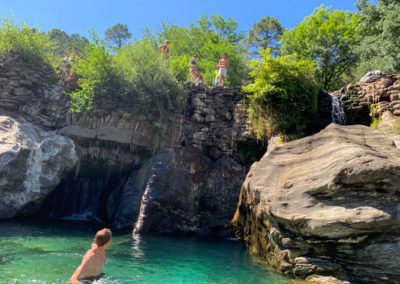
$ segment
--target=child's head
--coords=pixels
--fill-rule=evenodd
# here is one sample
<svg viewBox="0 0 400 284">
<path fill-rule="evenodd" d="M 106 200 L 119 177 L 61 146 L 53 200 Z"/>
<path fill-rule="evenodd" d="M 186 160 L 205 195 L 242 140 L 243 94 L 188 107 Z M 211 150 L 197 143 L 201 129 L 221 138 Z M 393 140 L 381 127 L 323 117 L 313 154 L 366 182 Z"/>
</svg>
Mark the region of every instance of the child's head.
<svg viewBox="0 0 400 284">
<path fill-rule="evenodd" d="M 164 42 L 165 45 L 168 45 L 169 43 L 168 39 L 167 41 L 166 39 Z"/>
<path fill-rule="evenodd" d="M 97 232 L 94 239 L 94 243 L 99 246 L 101 247 L 107 244 L 111 241 L 112 233 L 110 229 L 105 228 Z"/>
<path fill-rule="evenodd" d="M 227 55 L 226 53 L 222 53 L 222 58 L 226 59 Z"/>
<path fill-rule="evenodd" d="M 195 59 L 197 59 L 197 55 L 196 54 L 192 57 Z"/>
</svg>

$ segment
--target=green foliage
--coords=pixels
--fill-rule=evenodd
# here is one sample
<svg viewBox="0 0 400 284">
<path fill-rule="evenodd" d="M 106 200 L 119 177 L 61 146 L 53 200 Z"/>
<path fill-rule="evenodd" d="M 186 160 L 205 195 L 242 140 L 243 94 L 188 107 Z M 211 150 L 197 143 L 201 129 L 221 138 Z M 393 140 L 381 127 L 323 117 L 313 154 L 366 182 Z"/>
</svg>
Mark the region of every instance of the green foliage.
<svg viewBox="0 0 400 284">
<path fill-rule="evenodd" d="M 127 25 L 117 24 L 112 27 L 107 29 L 105 33 L 105 39 L 118 48 L 121 48 L 122 45 L 125 40 L 130 38 L 133 36 L 132 35 L 129 31 Z"/>
<path fill-rule="evenodd" d="M 369 71 L 380 70 L 387 73 L 400 72 L 400 1 L 396 0 L 379 0 L 377 5 L 365 0 L 359 0 L 358 7 L 360 10 L 359 14 L 362 19 L 360 26 L 362 38 L 361 42 L 357 50 L 360 54 L 361 60 L 356 72 L 357 79 L 361 77 Z"/>
<path fill-rule="evenodd" d="M 25 24 L 24 22 L 16 23 L 13 18 L 9 19 L 3 16 L 0 20 L 0 56 L 16 56 L 26 61 L 37 64 L 41 64 L 54 67 L 56 63 L 56 59 L 53 55 L 54 45 L 50 40 L 47 34 L 40 33 L 38 27 L 32 28 Z"/>
<path fill-rule="evenodd" d="M 237 150 L 239 154 L 240 158 L 240 162 L 244 165 L 250 165 L 261 158 L 266 151 L 266 145 L 263 141 L 259 141 L 251 139 L 243 142 L 238 142 L 237 146 Z"/>
<path fill-rule="evenodd" d="M 248 70 L 246 64 L 246 48 L 239 43 L 244 39 L 244 34 L 237 31 L 238 24 L 230 18 L 226 20 L 217 14 L 210 17 L 204 14 L 196 24 L 192 23 L 187 27 L 180 27 L 176 25 L 171 25 L 166 23 L 162 23 L 162 30 L 157 34 L 156 39 L 157 43 L 162 43 L 167 38 L 170 43 L 169 47 L 170 51 L 169 61 L 171 73 L 179 80 L 184 81 L 190 77 L 189 61 L 196 53 L 198 56 L 198 67 L 203 70 L 202 74 L 207 84 L 211 85 L 217 64 L 221 58 L 221 53 L 226 53 L 230 64 L 226 85 L 240 85 L 248 79 Z"/>
<path fill-rule="evenodd" d="M 165 116 L 169 112 L 175 109 L 179 104 L 183 90 L 181 86 L 175 78 L 169 71 L 167 63 L 164 57 L 157 49 L 157 45 L 150 39 L 144 39 L 124 46 L 118 50 L 115 59 L 117 65 L 121 67 L 126 78 L 129 83 L 130 89 L 128 96 L 129 101 L 135 103 L 147 112 L 152 110 L 161 116 Z"/>
<path fill-rule="evenodd" d="M 302 137 L 301 136 L 296 134 L 293 134 L 289 135 L 280 135 L 277 140 L 277 145 L 280 146 L 290 142 L 298 139 Z"/>
<path fill-rule="evenodd" d="M 118 67 L 110 54 L 111 50 L 107 49 L 106 44 L 101 40 L 92 31 L 92 39 L 94 43 L 87 45 L 84 55 L 77 63 L 73 70 L 79 77 L 78 81 L 79 89 L 69 94 L 70 98 L 71 106 L 72 111 L 84 113 L 92 109 L 97 107 L 106 100 L 117 102 L 119 102 L 126 97 L 126 83 Z"/>
<path fill-rule="evenodd" d="M 84 52 L 85 48 L 90 42 L 84 37 L 80 37 L 80 35 L 75 33 L 70 35 L 63 31 L 58 29 L 52 29 L 48 31 L 49 39 L 55 43 L 55 55 L 59 57 L 65 57 L 71 52 L 81 53 Z"/>
<path fill-rule="evenodd" d="M 258 139 L 265 139 L 272 135 L 277 133 L 286 134 L 296 133 L 301 134 L 303 130 L 302 126 L 304 122 L 303 114 L 307 112 L 312 112 L 316 111 L 317 105 L 315 104 L 318 93 L 318 88 L 312 79 L 312 75 L 315 71 L 315 63 L 311 60 L 300 60 L 293 56 L 285 56 L 273 57 L 270 52 L 270 48 L 265 50 L 260 50 L 261 61 L 257 60 L 250 61 L 251 75 L 254 79 L 254 83 L 247 86 L 243 87 L 243 91 L 249 93 L 250 103 L 249 111 L 252 128 Z"/>
<path fill-rule="evenodd" d="M 353 15 L 346 11 L 342 11 L 334 10 L 322 6 L 317 9 L 301 23 L 295 28 L 285 32 L 281 41 L 282 46 L 281 50 L 284 55 L 293 54 L 301 59 L 309 59 L 315 61 L 317 68 L 315 76 L 319 84 L 326 90 L 333 90 L 342 86 L 348 78 L 346 78 L 346 73 L 349 77 L 353 68 L 358 59 L 358 55 L 354 49 L 359 43 L 361 39 L 359 28 L 360 18 L 357 14 Z"/>
<path fill-rule="evenodd" d="M 278 48 L 280 38 L 283 34 L 283 29 L 278 19 L 268 16 L 261 19 L 258 23 L 254 24 L 252 28 L 248 34 L 247 44 L 257 49 L 262 48 L 264 49 L 269 48 L 275 53 L 277 53 L 279 49 Z"/>
<path fill-rule="evenodd" d="M 382 117 L 378 116 L 380 117 L 375 117 L 372 122 L 370 126 L 372 128 L 377 129 L 380 122 L 381 124 L 382 120 Z"/>
</svg>

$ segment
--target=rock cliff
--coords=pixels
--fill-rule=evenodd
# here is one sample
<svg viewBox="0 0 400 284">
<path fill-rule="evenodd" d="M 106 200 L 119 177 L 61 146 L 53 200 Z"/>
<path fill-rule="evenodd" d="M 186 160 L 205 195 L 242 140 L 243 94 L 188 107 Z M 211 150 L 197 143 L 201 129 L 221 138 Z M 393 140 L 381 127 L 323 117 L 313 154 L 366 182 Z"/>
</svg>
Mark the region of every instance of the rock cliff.
<svg viewBox="0 0 400 284">
<path fill-rule="evenodd" d="M 52 192 L 61 180 L 75 165 L 77 158 L 73 141 L 69 138 L 45 131 L 21 119 L 18 121 L 6 116 L 0 116 L 0 209 L 0 218 L 9 218 L 19 215 L 29 215 L 36 211 L 45 197 Z"/>
<path fill-rule="evenodd" d="M 358 83 L 349 85 L 333 93 L 333 95 L 337 97 L 342 101 L 347 119 L 347 124 L 357 124 L 370 125 L 374 119 L 393 120 L 400 117 L 400 74 L 384 74 L 378 71 L 367 73 Z"/>
<path fill-rule="evenodd" d="M 288 143 L 269 152 L 257 163 L 253 164 L 242 187 L 238 207 L 233 221 L 238 237 L 244 240 L 252 253 L 265 259 L 279 271 L 302 277 L 312 274 L 325 274 L 362 282 L 369 281 L 394 283 L 400 279 L 400 271 L 396 263 L 400 263 L 400 203 L 400 151 L 395 147 L 393 142 L 383 134 L 366 126 L 340 126 L 332 124 L 318 134 Z"/>
<path fill-rule="evenodd" d="M 62 92 L 69 86 L 62 81 L 55 80 L 51 72 L 43 68 L 16 61 L 0 68 L 0 112 L 15 117 L 22 117 L 40 127 L 56 131 L 73 140 L 78 159 L 75 167 L 58 183 L 55 190 L 47 195 L 39 214 L 44 217 L 83 219 L 113 223 L 117 228 L 132 229 L 141 207 L 147 212 L 157 202 L 170 222 L 165 227 L 160 226 L 159 232 L 198 232 L 204 233 L 221 230 L 228 224 L 236 207 L 240 185 L 244 178 L 246 168 L 253 157 L 246 152 L 263 149 L 249 135 L 245 102 L 244 97 L 239 88 L 214 88 L 194 87 L 185 94 L 184 105 L 161 122 L 157 113 L 148 112 L 144 113 L 134 106 L 116 106 L 104 101 L 100 108 L 85 115 L 74 114 L 69 111 L 67 96 Z M 182 192 L 189 198 L 181 202 L 182 208 L 179 214 L 185 218 L 187 226 L 180 225 L 175 213 L 177 206 L 170 198 L 178 196 Z M 231 176 L 237 188 L 228 187 L 228 182 L 219 181 L 218 175 L 227 174 L 223 166 L 234 167 L 236 176 Z M 158 231 L 155 221 L 158 217 L 151 218 L 141 218 L 142 231 Z M 168 195 L 158 200 L 159 192 L 154 188 L 153 179 L 158 179 L 168 191 Z M 154 172 L 160 175 L 165 169 L 173 180 L 182 181 L 179 187 L 162 176 L 154 176 Z M 169 165 L 165 158 L 167 153 L 177 163 Z M 143 191 L 148 186 L 152 188 L 146 195 L 141 206 Z M 218 218 L 205 217 L 215 211 L 222 216 Z M 243 155 L 251 157 L 242 164 L 239 163 Z M 204 203 L 206 196 L 211 207 L 207 207 Z M 207 180 L 208 173 L 214 177 Z M 231 194 L 222 199 L 221 195 Z M 180 192 L 180 186 L 185 186 Z M 195 199 L 189 200 L 192 195 Z"/>
</svg>

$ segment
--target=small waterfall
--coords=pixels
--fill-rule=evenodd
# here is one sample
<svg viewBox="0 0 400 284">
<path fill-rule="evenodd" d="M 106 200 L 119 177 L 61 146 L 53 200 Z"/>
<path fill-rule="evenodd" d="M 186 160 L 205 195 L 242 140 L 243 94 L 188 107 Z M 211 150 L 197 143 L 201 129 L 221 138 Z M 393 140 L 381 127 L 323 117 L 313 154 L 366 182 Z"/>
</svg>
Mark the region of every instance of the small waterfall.
<svg viewBox="0 0 400 284">
<path fill-rule="evenodd" d="M 335 123 L 341 125 L 346 125 L 346 117 L 341 99 L 337 96 L 335 95 L 331 95 L 332 101 L 332 123 Z"/>
</svg>

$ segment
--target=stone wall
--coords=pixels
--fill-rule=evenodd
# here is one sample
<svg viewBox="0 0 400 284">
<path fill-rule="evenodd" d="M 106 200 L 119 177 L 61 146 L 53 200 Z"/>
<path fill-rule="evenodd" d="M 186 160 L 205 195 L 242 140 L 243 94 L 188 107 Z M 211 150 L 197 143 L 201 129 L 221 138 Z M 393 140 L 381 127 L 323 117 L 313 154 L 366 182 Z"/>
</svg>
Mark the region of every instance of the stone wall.
<svg viewBox="0 0 400 284">
<path fill-rule="evenodd" d="M 400 116 L 400 74 L 384 74 L 378 71 L 368 73 L 356 84 L 351 84 L 337 91 L 332 94 L 337 96 L 342 100 L 345 110 L 348 124 L 361 124 L 368 125 L 372 122 L 374 118 L 382 117 L 386 120 L 392 120 Z"/>
<path fill-rule="evenodd" d="M 68 110 L 67 99 L 63 92 L 64 84 L 56 78 L 54 73 L 46 68 L 26 63 L 18 60 L 14 60 L 3 66 L 0 66 L 0 109 L 3 113 L 16 113 L 37 125 L 55 129 L 59 127 L 65 123 L 65 115 Z"/>
<path fill-rule="evenodd" d="M 183 126 L 183 134 L 179 141 L 181 145 L 191 145 L 203 147 L 208 149 L 211 155 L 215 155 L 217 152 L 229 156 L 235 156 L 238 142 L 243 142 L 250 138 L 248 122 L 248 117 L 244 97 L 239 88 L 220 87 L 214 88 L 193 88 L 189 96 Z"/>
</svg>

